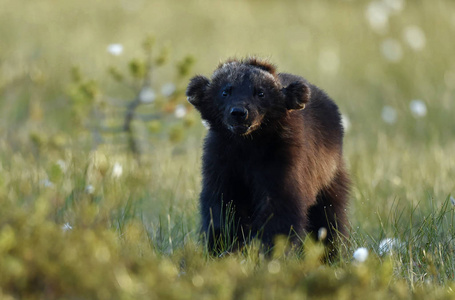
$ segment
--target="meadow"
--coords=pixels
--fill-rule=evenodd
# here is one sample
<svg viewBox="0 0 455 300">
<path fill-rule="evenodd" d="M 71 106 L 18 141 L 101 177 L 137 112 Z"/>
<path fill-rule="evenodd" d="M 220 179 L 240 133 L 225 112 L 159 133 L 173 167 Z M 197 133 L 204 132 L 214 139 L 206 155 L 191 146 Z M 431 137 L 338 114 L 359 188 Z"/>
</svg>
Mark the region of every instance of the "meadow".
<svg viewBox="0 0 455 300">
<path fill-rule="evenodd" d="M 426 299 L 455 299 L 455 63 L 452 38 L 455 34 L 455 3 L 449 0 L 425 1 L 386 0 L 258 1 L 161 0 L 105 1 L 0 1 L 0 299 Z M 349 212 L 351 228 L 349 241 L 342 245 L 339 262 L 321 264 L 322 246 L 307 240 L 303 253 L 288 252 L 284 240 L 279 240 L 271 258 L 264 257 L 256 242 L 235 254 L 220 258 L 208 256 L 199 235 L 198 202 L 202 140 L 207 131 L 195 110 L 186 101 L 184 93 L 189 78 L 195 74 L 209 75 L 218 63 L 228 57 L 254 55 L 270 59 L 282 71 L 301 75 L 325 90 L 339 105 L 345 124 L 344 155 L 353 181 Z"/>
</svg>

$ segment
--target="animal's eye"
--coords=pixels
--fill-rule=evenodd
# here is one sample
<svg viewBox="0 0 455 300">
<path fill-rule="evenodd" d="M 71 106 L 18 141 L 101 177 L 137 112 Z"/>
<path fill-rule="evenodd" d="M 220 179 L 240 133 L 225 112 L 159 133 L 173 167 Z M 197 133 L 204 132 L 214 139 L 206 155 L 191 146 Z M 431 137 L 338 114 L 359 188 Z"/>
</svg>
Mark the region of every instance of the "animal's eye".
<svg viewBox="0 0 455 300">
<path fill-rule="evenodd" d="M 227 90 L 223 90 L 221 95 L 223 96 L 221 97 L 227 97 L 229 94 Z"/>
<path fill-rule="evenodd" d="M 265 95 L 263 91 L 258 91 L 257 94 L 258 97 L 263 98 Z"/>
</svg>

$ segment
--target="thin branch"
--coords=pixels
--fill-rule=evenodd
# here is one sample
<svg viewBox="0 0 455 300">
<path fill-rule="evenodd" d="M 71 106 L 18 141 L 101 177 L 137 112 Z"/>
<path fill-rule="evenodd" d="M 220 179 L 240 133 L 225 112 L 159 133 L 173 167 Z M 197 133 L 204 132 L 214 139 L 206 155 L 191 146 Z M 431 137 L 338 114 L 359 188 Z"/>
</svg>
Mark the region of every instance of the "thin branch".
<svg viewBox="0 0 455 300">
<path fill-rule="evenodd" d="M 107 97 L 105 98 L 109 105 L 117 107 L 127 107 L 128 105 L 124 99 L 120 99 L 107 96 Z"/>
<path fill-rule="evenodd" d="M 145 122 L 151 121 L 153 120 L 157 120 L 162 118 L 162 116 L 158 114 L 144 114 L 140 115 L 137 115 L 137 118 Z"/>
</svg>

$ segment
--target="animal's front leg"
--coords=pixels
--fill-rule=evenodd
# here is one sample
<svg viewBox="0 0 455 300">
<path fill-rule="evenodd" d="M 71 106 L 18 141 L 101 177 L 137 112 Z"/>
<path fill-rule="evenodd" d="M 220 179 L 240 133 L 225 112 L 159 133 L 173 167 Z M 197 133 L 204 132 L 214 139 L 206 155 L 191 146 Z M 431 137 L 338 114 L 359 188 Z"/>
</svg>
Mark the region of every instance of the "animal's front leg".
<svg viewBox="0 0 455 300">
<path fill-rule="evenodd" d="M 272 248 L 276 236 L 284 236 L 288 238 L 291 243 L 296 244 L 303 238 L 305 226 L 308 221 L 307 216 L 307 208 L 304 200 L 300 194 L 290 189 L 286 191 L 278 191 L 273 189 L 266 190 L 262 198 L 256 200 L 256 208 L 254 218 L 252 225 L 252 234 L 260 239 L 267 248 Z"/>
<path fill-rule="evenodd" d="M 238 242 L 238 237 L 239 223 L 235 215 L 235 209 L 233 203 L 232 198 L 228 192 L 215 193 L 206 189 L 201 194 L 201 200 L 202 230 L 206 240 L 208 249 L 210 253 L 217 255 L 224 252 L 234 250 Z"/>
</svg>

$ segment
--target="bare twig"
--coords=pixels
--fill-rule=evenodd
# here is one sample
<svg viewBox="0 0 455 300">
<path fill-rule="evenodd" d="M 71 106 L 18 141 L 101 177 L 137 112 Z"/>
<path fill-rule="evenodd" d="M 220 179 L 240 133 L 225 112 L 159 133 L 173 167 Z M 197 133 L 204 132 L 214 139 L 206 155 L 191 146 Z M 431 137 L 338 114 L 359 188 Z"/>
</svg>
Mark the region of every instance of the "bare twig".
<svg viewBox="0 0 455 300">
<path fill-rule="evenodd" d="M 125 115 L 124 121 L 123 130 L 127 132 L 129 137 L 129 144 L 132 151 L 136 156 L 139 161 L 140 149 L 138 144 L 134 136 L 131 126 L 131 124 L 135 117 L 137 107 L 141 104 L 141 92 L 145 89 L 151 87 L 152 65 L 152 57 L 150 51 L 148 54 L 147 52 L 146 73 L 141 87 L 137 93 L 136 97 L 130 103 L 127 108 Z"/>
<path fill-rule="evenodd" d="M 126 107 L 129 105 L 126 102 L 126 100 L 110 97 L 107 97 L 105 98 L 109 105 L 116 107 Z"/>
<path fill-rule="evenodd" d="M 159 119 L 162 117 L 158 114 L 143 114 L 139 115 L 140 114 L 136 115 L 138 119 L 139 119 L 145 122 Z"/>
</svg>

